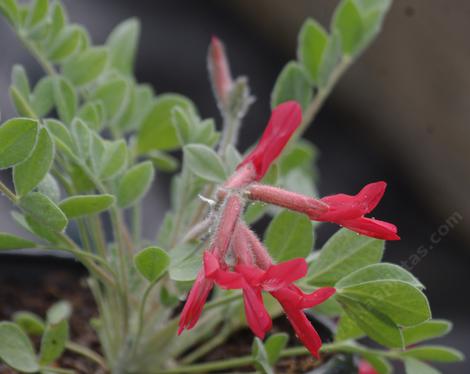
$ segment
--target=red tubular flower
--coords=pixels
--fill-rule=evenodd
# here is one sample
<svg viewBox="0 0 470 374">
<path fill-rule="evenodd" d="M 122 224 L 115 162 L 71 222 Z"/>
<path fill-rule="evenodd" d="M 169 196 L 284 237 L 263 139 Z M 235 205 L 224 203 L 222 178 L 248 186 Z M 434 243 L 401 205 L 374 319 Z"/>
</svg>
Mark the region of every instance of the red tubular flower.
<svg viewBox="0 0 470 374">
<path fill-rule="evenodd" d="M 376 238 L 387 240 L 399 240 L 400 238 L 397 234 L 397 227 L 391 223 L 364 217 L 364 215 L 370 213 L 377 205 L 383 196 L 386 187 L 386 183 L 382 181 L 366 185 L 358 194 L 353 196 L 344 194 L 339 194 L 325 197 L 320 200 L 329 206 L 328 211 L 314 218 L 315 220 L 322 221 L 334 222 L 360 234 Z"/>
<path fill-rule="evenodd" d="M 292 283 L 306 275 L 307 271 L 307 264 L 304 259 L 295 259 L 279 264 L 269 266 L 265 271 L 253 265 L 236 265 L 233 272 L 223 269 L 215 257 L 210 252 L 206 252 L 204 256 L 205 272 L 207 277 L 213 280 L 221 287 L 227 289 L 243 289 L 245 311 L 248 324 L 255 335 L 263 339 L 265 333 L 271 329 L 271 320 L 264 306 L 261 294 L 262 290 L 271 293 L 281 304 L 298 337 L 314 356 L 318 358 L 318 351 L 321 346 L 321 339 L 305 315 L 303 309 L 315 306 L 323 302 L 335 293 L 335 289 L 331 287 L 322 288 L 310 294 L 306 294 L 299 288 Z"/>
<path fill-rule="evenodd" d="M 302 120 L 302 111 L 300 105 L 294 101 L 288 101 L 277 106 L 272 112 L 270 119 L 264 132 L 260 140 L 257 145 L 242 162 L 238 165 L 237 169 L 247 165 L 252 164 L 256 171 L 255 180 L 260 181 L 266 173 L 272 163 L 279 155 L 291 137 L 299 126 Z"/>
<path fill-rule="evenodd" d="M 213 286 L 214 282 L 206 278 L 202 269 L 198 274 L 198 275 L 192 287 L 187 299 L 180 317 L 179 324 L 178 335 L 180 335 L 184 329 L 192 329 L 199 319 L 206 301 Z"/>
</svg>

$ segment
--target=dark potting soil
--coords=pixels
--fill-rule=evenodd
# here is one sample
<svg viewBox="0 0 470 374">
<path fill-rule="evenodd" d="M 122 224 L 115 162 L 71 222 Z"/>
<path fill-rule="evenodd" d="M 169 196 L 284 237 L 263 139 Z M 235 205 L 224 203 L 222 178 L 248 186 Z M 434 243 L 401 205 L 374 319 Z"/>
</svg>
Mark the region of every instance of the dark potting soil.
<svg viewBox="0 0 470 374">
<path fill-rule="evenodd" d="M 70 327 L 71 339 L 75 342 L 100 352 L 100 346 L 95 332 L 90 325 L 89 320 L 97 316 L 97 310 L 92 296 L 85 282 L 86 272 L 77 264 L 70 261 L 47 257 L 4 255 L 0 257 L 0 320 L 10 320 L 15 312 L 22 311 L 30 311 L 44 318 L 48 308 L 56 302 L 62 300 L 66 300 L 72 304 L 73 311 L 70 321 Z M 243 330 L 231 337 L 224 345 L 219 347 L 205 357 L 202 361 L 211 361 L 232 358 L 250 354 L 253 336 L 249 330 Z M 66 351 L 57 363 L 57 367 L 72 369 L 79 374 L 102 374 L 103 372 L 99 367 L 89 360 L 73 353 Z M 315 361 L 308 356 L 281 359 L 276 369 L 276 373 L 283 374 L 299 374 L 311 371 L 315 366 Z M 281 331 L 288 332 L 291 338 L 288 345 L 298 345 L 288 321 L 282 317 L 274 321 L 273 332 Z M 0 363 L 0 374 L 13 374 L 17 372 Z M 235 370 L 239 372 L 253 372 L 252 366 Z M 33 338 L 33 342 L 38 350 L 40 341 Z"/>
</svg>

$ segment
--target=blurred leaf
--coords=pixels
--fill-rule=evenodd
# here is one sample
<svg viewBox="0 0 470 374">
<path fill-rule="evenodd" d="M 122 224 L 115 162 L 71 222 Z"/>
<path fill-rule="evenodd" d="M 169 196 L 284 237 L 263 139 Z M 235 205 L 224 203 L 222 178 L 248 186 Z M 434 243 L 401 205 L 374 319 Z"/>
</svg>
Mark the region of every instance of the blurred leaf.
<svg viewBox="0 0 470 374">
<path fill-rule="evenodd" d="M 196 279 L 197 274 L 201 268 L 202 260 L 200 253 L 196 253 L 194 247 L 190 245 L 184 245 L 175 249 L 170 252 L 171 260 L 169 271 L 170 278 L 175 281 L 187 282 L 192 281 Z"/>
<path fill-rule="evenodd" d="M 275 364 L 279 359 L 282 352 L 287 345 L 289 337 L 286 333 L 277 333 L 268 337 L 265 342 L 264 345 L 267 356 L 267 361 L 271 366 Z"/>
<path fill-rule="evenodd" d="M 53 231 L 58 232 L 63 231 L 67 225 L 68 221 L 65 215 L 56 204 L 55 204 L 46 196 L 38 192 L 32 192 L 25 196 L 20 201 L 20 206 L 30 217 L 34 218 L 37 222 Z"/>
<path fill-rule="evenodd" d="M 392 348 L 403 348 L 404 345 L 402 333 L 399 327 L 391 319 L 381 312 L 365 304 L 351 300 L 347 297 L 342 297 L 341 295 L 337 295 L 336 297 L 349 317 L 357 324 L 359 328 L 363 330 L 370 338 L 383 345 Z"/>
<path fill-rule="evenodd" d="M 149 159 L 152 161 L 156 169 L 166 172 L 173 172 L 177 170 L 179 166 L 179 162 L 178 159 L 170 155 L 170 154 L 158 151 L 153 151 L 148 154 Z"/>
<path fill-rule="evenodd" d="M 191 143 L 191 136 L 192 128 L 194 125 L 185 111 L 182 107 L 178 107 L 173 108 L 172 113 L 172 122 L 175 128 L 177 137 L 180 145 L 183 146 L 187 144 Z"/>
<path fill-rule="evenodd" d="M 266 351 L 262 341 L 257 337 L 255 337 L 252 347 L 252 356 L 254 360 L 254 366 L 263 374 L 275 374 L 268 360 L 268 355 Z"/>
<path fill-rule="evenodd" d="M 142 276 L 152 283 L 158 280 L 167 270 L 169 266 L 170 262 L 170 258 L 166 251 L 158 247 L 149 247 L 144 249 L 138 253 L 134 256 L 134 263 L 137 269 Z"/>
<path fill-rule="evenodd" d="M 345 229 L 340 229 L 328 240 L 321 250 L 317 259 L 312 266 L 309 273 L 309 283 L 319 286 L 334 286 L 338 280 L 356 270 L 371 264 L 375 264 L 381 260 L 384 248 L 384 241 L 363 236 L 360 236 L 355 233 Z"/>
<path fill-rule="evenodd" d="M 26 249 L 32 248 L 36 247 L 36 243 L 26 239 L 24 239 L 8 233 L 0 232 L 0 250 Z"/>
<path fill-rule="evenodd" d="M 266 231 L 264 242 L 268 249 L 270 254 L 276 262 L 281 262 L 296 258 L 306 258 L 310 253 L 313 246 L 313 228 L 310 220 L 306 215 L 286 210 L 282 210 L 271 222 Z"/>
<path fill-rule="evenodd" d="M 12 25 L 14 25 L 18 22 L 19 14 L 18 8 L 15 0 L 0 0 L 0 11 L 7 19 Z"/>
<path fill-rule="evenodd" d="M 332 30 L 337 31 L 341 38 L 342 51 L 347 55 L 354 55 L 359 49 L 364 32 L 362 20 L 359 10 L 353 0 L 343 0 L 337 8 L 333 17 L 332 26 Z"/>
<path fill-rule="evenodd" d="M 60 322 L 62 320 L 68 320 L 71 316 L 72 312 L 72 308 L 71 304 L 67 301 L 58 301 L 50 307 L 47 311 L 47 322 L 50 324 L 56 324 Z"/>
<path fill-rule="evenodd" d="M 452 328 L 452 322 L 445 320 L 430 320 L 418 325 L 409 327 L 404 329 L 403 333 L 405 341 L 405 345 L 407 346 L 421 342 L 427 340 L 435 338 L 440 337 L 447 334 Z"/>
<path fill-rule="evenodd" d="M 223 182 L 226 178 L 226 173 L 221 158 L 210 148 L 201 144 L 190 144 L 183 147 L 184 161 L 192 172 L 198 176 L 206 180 L 217 183 Z"/>
<path fill-rule="evenodd" d="M 101 162 L 100 177 L 104 180 L 110 179 L 116 176 L 122 172 L 125 168 L 127 164 L 127 148 L 126 144 L 124 140 L 117 140 L 119 141 L 105 143 L 105 151 Z"/>
<path fill-rule="evenodd" d="M 341 38 L 339 32 L 337 31 L 331 34 L 327 45 L 325 50 L 323 54 L 323 58 L 321 64 L 319 68 L 318 79 L 319 86 L 323 87 L 327 86 L 330 80 L 332 72 L 336 67 L 342 56 L 341 42 Z"/>
<path fill-rule="evenodd" d="M 117 196 L 118 207 L 125 208 L 132 206 L 143 198 L 150 188 L 154 178 L 154 169 L 151 161 L 144 161 L 127 170 L 119 182 Z"/>
<path fill-rule="evenodd" d="M 67 320 L 64 319 L 54 324 L 48 324 L 44 333 L 42 337 L 40 351 L 40 355 L 39 360 L 42 365 L 46 365 L 50 364 L 62 355 L 63 351 L 65 350 L 65 346 L 69 338 L 69 328 Z"/>
<path fill-rule="evenodd" d="M 92 97 L 93 100 L 101 100 L 105 108 L 106 116 L 110 121 L 117 121 L 125 110 L 128 98 L 128 89 L 129 89 L 127 80 L 121 78 L 117 78 L 106 82 L 99 86 L 93 94 Z"/>
<path fill-rule="evenodd" d="M 53 89 L 53 78 L 48 76 L 47 77 L 41 78 L 36 85 L 31 96 L 31 106 L 35 113 L 38 117 L 42 117 L 48 114 L 53 108 L 55 103 Z"/>
<path fill-rule="evenodd" d="M 51 199 L 54 203 L 58 203 L 60 201 L 61 195 L 60 188 L 55 178 L 49 173 L 47 173 L 43 180 L 38 184 L 37 188 L 38 192 L 42 193 Z"/>
<path fill-rule="evenodd" d="M 0 128 L 0 169 L 8 168 L 17 164 L 25 160 L 31 153 L 35 145 L 38 131 L 38 124 L 36 120 L 24 118 L 16 118 L 6 121 Z"/>
<path fill-rule="evenodd" d="M 309 79 L 306 72 L 300 64 L 290 61 L 283 69 L 277 79 L 271 94 L 271 107 L 273 108 L 282 103 L 291 100 L 299 102 L 305 112 L 312 99 L 312 88 L 310 85 Z"/>
<path fill-rule="evenodd" d="M 64 29 L 60 33 L 54 42 L 49 49 L 48 55 L 49 59 L 55 62 L 61 62 L 69 57 L 79 48 L 81 35 L 80 34 L 80 29 L 75 25 L 66 25 Z"/>
<path fill-rule="evenodd" d="M 84 121 L 88 126 L 90 128 L 96 131 L 101 130 L 103 124 L 104 116 L 104 106 L 102 102 L 98 101 L 88 101 L 81 107 L 77 115 L 80 119 Z"/>
<path fill-rule="evenodd" d="M 78 149 L 80 158 L 85 162 L 89 158 L 92 138 L 91 137 L 91 133 L 88 127 L 82 120 L 78 118 L 74 118 L 71 125 L 71 133 L 74 140 L 75 144 Z"/>
<path fill-rule="evenodd" d="M 63 66 L 63 74 L 73 83 L 77 86 L 81 86 L 94 81 L 101 75 L 105 68 L 108 60 L 108 51 L 102 47 L 94 47 L 84 51 L 65 63 Z"/>
<path fill-rule="evenodd" d="M 12 83 L 17 89 L 22 96 L 27 99 L 29 98 L 31 92 L 30 89 L 30 84 L 25 70 L 23 66 L 18 64 L 13 65 L 12 74 L 12 78 L 11 76 Z"/>
<path fill-rule="evenodd" d="M 57 37 L 63 30 L 67 22 L 67 17 L 63 5 L 59 2 L 55 2 L 52 4 L 51 17 L 51 25 L 50 27 L 48 43 L 51 43 L 55 41 Z"/>
<path fill-rule="evenodd" d="M 36 116 L 31 107 L 28 99 L 21 94 L 18 89 L 14 86 L 10 86 L 10 87 L 9 91 L 11 100 L 15 108 L 17 113 L 21 116 L 25 117 L 29 117 L 36 118 Z"/>
<path fill-rule="evenodd" d="M 343 341 L 351 339 L 356 339 L 361 337 L 365 335 L 365 334 L 359 327 L 347 314 L 343 314 L 338 322 L 337 329 L 335 337 L 335 341 Z"/>
<path fill-rule="evenodd" d="M 61 122 L 57 120 L 53 119 L 45 119 L 45 124 L 53 138 L 55 143 L 59 149 L 63 150 L 65 146 L 68 152 L 73 154 L 77 149 L 76 145 L 67 127 Z"/>
<path fill-rule="evenodd" d="M 431 315 L 428 302 L 424 294 L 419 290 L 408 283 L 396 280 L 377 280 L 365 283 L 343 287 L 342 289 L 337 288 L 338 295 L 351 301 L 359 302 L 365 304 L 369 307 L 378 310 L 393 320 L 397 325 L 408 326 L 416 325 L 430 319 Z"/>
<path fill-rule="evenodd" d="M 19 196 L 23 196 L 35 188 L 44 178 L 48 172 L 52 164 L 54 157 L 54 145 L 50 136 L 46 128 L 42 128 L 39 132 L 38 139 L 35 147 L 29 158 L 21 163 L 14 166 L 13 171 L 13 177 L 16 194 Z"/>
<path fill-rule="evenodd" d="M 127 75 L 131 75 L 133 70 L 138 41 L 140 33 L 140 22 L 135 17 L 122 22 L 113 29 L 106 42 L 106 44 L 109 48 L 110 52 L 110 65 L 122 73 Z"/>
<path fill-rule="evenodd" d="M 101 195 L 80 195 L 72 196 L 60 202 L 59 206 L 66 216 L 70 219 L 96 214 L 109 209 L 113 205 L 115 201 L 115 196 L 107 194 Z"/>
<path fill-rule="evenodd" d="M 387 359 L 376 354 L 363 353 L 362 355 L 365 360 L 368 361 L 371 366 L 376 370 L 377 374 L 390 374 L 394 371 L 392 366 Z"/>
<path fill-rule="evenodd" d="M 435 362 L 443 362 L 447 363 L 463 361 L 465 356 L 459 351 L 450 347 L 440 346 L 435 345 L 435 346 L 430 345 L 428 346 L 421 346 L 412 348 L 399 353 L 401 357 L 410 357 L 421 360 Z"/>
<path fill-rule="evenodd" d="M 152 150 L 170 150 L 178 148 L 179 143 L 172 120 L 173 110 L 178 107 L 180 107 L 192 115 L 196 116 L 195 108 L 193 104 L 190 100 L 183 96 L 175 94 L 165 94 L 157 96 L 152 108 L 142 122 L 138 135 L 138 147 L 139 153 L 145 153 Z"/>
<path fill-rule="evenodd" d="M 0 359 L 6 363 L 9 366 L 21 372 L 32 373 L 39 371 L 39 366 L 36 359 L 33 347 L 30 341 L 23 331 L 21 330 L 19 326 L 11 322 L 0 322 Z"/>
<path fill-rule="evenodd" d="M 12 320 L 21 327 L 22 330 L 27 334 L 35 336 L 39 336 L 43 334 L 45 328 L 45 324 L 43 320 L 37 315 L 31 312 L 27 311 L 21 311 L 13 313 Z"/>
<path fill-rule="evenodd" d="M 59 116 L 60 119 L 67 124 L 69 124 L 76 113 L 78 100 L 77 95 L 74 89 L 70 83 L 65 79 L 57 75 L 53 83 L 53 89 L 54 99 Z"/>
<path fill-rule="evenodd" d="M 346 276 L 336 283 L 336 288 L 342 288 L 379 280 L 397 280 L 405 282 L 417 288 L 424 288 L 421 282 L 414 277 L 411 273 L 397 265 L 386 263 L 379 263 L 366 266 Z"/>
<path fill-rule="evenodd" d="M 405 369 L 407 374 L 439 374 L 442 373 L 438 370 L 421 361 L 410 358 L 409 358 L 405 360 L 404 359 Z"/>
<path fill-rule="evenodd" d="M 325 50 L 328 43 L 328 35 L 322 26 L 313 19 L 309 18 L 304 22 L 299 35 L 298 48 L 297 53 L 299 61 L 303 64 L 311 80 L 316 83 L 318 80 L 319 72 Z"/>
<path fill-rule="evenodd" d="M 49 7 L 49 0 L 34 0 L 31 6 L 26 22 L 27 26 L 31 29 L 35 26 L 44 21 L 47 16 Z"/>
</svg>

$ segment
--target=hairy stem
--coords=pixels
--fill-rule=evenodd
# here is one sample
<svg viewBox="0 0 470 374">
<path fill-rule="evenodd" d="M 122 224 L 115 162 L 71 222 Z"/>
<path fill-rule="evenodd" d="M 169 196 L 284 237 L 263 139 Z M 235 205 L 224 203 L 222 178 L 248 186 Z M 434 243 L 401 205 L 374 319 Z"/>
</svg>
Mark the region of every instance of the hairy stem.
<svg viewBox="0 0 470 374">
<path fill-rule="evenodd" d="M 100 355 L 94 351 L 86 347 L 76 343 L 70 341 L 66 343 L 66 349 L 67 349 L 72 352 L 76 353 L 82 356 L 87 358 L 96 363 L 100 366 L 105 370 L 108 370 L 106 362 L 104 358 Z"/>
</svg>

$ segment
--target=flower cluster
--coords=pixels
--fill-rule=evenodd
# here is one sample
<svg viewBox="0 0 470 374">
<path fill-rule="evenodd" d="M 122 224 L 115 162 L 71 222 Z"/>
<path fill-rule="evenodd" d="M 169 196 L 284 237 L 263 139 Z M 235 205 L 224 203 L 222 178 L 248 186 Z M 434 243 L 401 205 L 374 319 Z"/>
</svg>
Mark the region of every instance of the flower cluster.
<svg viewBox="0 0 470 374">
<path fill-rule="evenodd" d="M 235 172 L 217 192 L 219 214 L 214 234 L 203 258 L 203 265 L 191 290 L 181 315 L 179 333 L 194 326 L 201 315 L 206 300 L 214 284 L 225 289 L 242 289 L 246 318 L 249 326 L 255 335 L 261 338 L 271 329 L 272 320 L 263 303 L 263 291 L 271 294 L 281 305 L 298 337 L 311 353 L 317 357 L 322 341 L 304 313 L 304 309 L 313 307 L 325 301 L 335 293 L 335 289 L 331 287 L 320 288 L 309 294 L 303 292 L 294 282 L 305 276 L 307 272 L 307 262 L 303 259 L 295 259 L 278 264 L 274 264 L 267 250 L 258 238 L 243 221 L 241 217 L 246 199 L 272 204 L 306 214 L 312 220 L 336 223 L 363 235 L 389 240 L 399 240 L 396 227 L 389 223 L 365 217 L 369 213 L 375 208 L 383 196 L 386 185 L 383 181 L 366 185 L 356 196 L 339 194 L 317 199 L 259 183 L 273 162 L 280 154 L 302 121 L 302 113 L 299 104 L 291 101 L 283 103 L 274 109 L 265 131 L 255 149 L 240 163 Z"/>
</svg>

